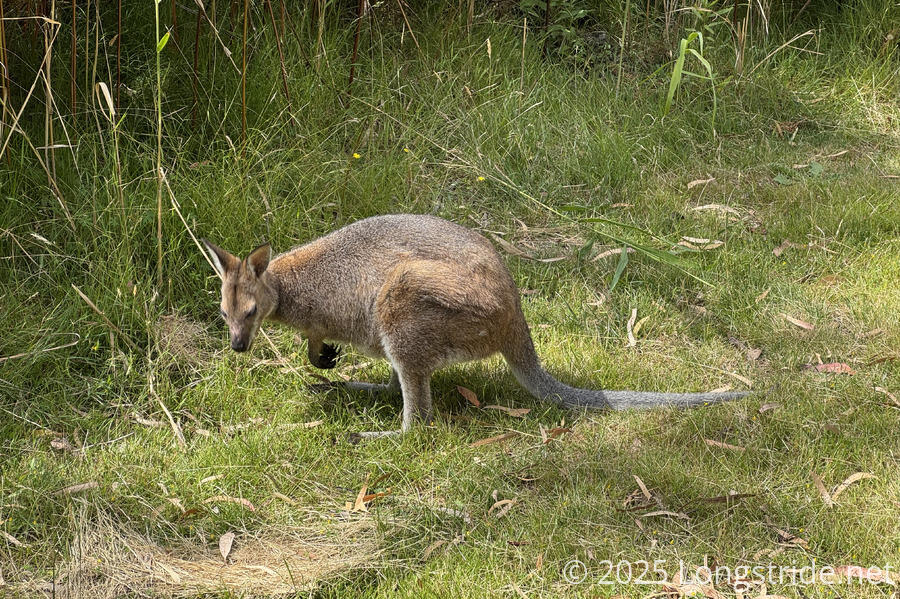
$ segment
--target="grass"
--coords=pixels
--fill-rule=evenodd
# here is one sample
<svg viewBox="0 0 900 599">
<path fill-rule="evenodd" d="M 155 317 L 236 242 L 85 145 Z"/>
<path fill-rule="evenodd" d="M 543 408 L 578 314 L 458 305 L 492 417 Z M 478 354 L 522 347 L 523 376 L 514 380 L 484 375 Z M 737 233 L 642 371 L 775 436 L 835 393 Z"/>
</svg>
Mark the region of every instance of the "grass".
<svg viewBox="0 0 900 599">
<path fill-rule="evenodd" d="M 521 26 L 501 15 L 477 18 L 471 35 L 422 8 L 411 20 L 421 51 L 383 16 L 364 25 L 354 87 L 344 94 L 352 28 L 329 24 L 318 74 L 294 42 L 284 46 L 295 123 L 285 113 L 277 46 L 260 28 L 251 32 L 246 145 L 241 146 L 240 74 L 207 47 L 201 62 L 199 123 L 190 123 L 189 51 L 170 40 L 162 56 L 163 142 L 169 182 L 190 229 L 243 254 L 265 239 L 280 251 L 368 215 L 398 211 L 432 213 L 504 238 L 540 261 L 508 256 L 540 354 L 551 371 L 567 382 L 592 387 L 687 391 L 753 385 L 750 398 L 712 408 L 609 414 L 565 412 L 527 397 L 499 359 L 449 368 L 434 377 L 436 420 L 401 438 L 349 444 L 348 432 L 398 428 L 400 399 L 311 392 L 316 374 L 376 381 L 388 378 L 387 366 L 348 352 L 335 372 L 316 373 L 293 332 L 272 326 L 249 355 L 232 354 L 217 314 L 218 281 L 163 195 L 163 271 L 158 272 L 153 45 L 132 50 L 122 77 L 132 95 L 114 132 L 93 130 L 81 119 L 75 149 L 57 152 L 56 175 L 77 228 L 72 232 L 28 146 L 14 140 L 0 166 L 0 241 L 4 268 L 0 269 L 0 356 L 27 355 L 0 361 L 0 532 L 0 594 L 32 591 L 74 559 L 86 580 L 105 571 L 83 539 L 98 537 L 216 556 L 219 536 L 234 530 L 236 549 L 287 535 L 312 547 L 340 547 L 346 564 L 313 585 L 316 596 L 645 596 L 658 587 L 600 583 L 608 560 L 663 560 L 670 578 L 680 564 L 768 565 L 850 564 L 899 568 L 898 408 L 879 387 L 900 396 L 896 349 L 900 344 L 900 203 L 897 198 L 900 151 L 897 54 L 879 52 L 897 11 L 861 8 L 821 18 L 815 54 L 783 49 L 748 77 L 729 77 L 729 45 L 706 37 L 704 54 L 717 72 L 715 135 L 710 129 L 712 98 L 708 81 L 682 81 L 677 102 L 663 119 L 670 66 L 626 58 L 617 94 L 618 60 L 585 71 L 542 57 L 540 39 L 529 38 L 522 61 Z M 685 236 L 725 241 L 720 248 L 686 253 L 705 283 L 634 253 L 613 292 L 608 292 L 619 257 L 591 258 L 615 246 L 602 234 L 638 235 L 585 218 L 618 220 L 675 243 Z M 767 593 L 799 597 L 890 596 L 888 586 L 804 587 L 770 583 Z M 810 473 L 819 475 L 829 491 L 855 472 L 871 472 L 827 507 Z M 373 491 L 391 490 L 364 513 L 348 512 L 363 484 L 384 476 Z M 530 408 L 524 419 L 468 405 L 455 386 L 472 389 L 484 404 Z M 568 585 L 561 572 L 573 557 L 587 563 L 593 584 Z M 751 67 L 797 32 L 785 29 L 745 57 Z M 76 284 L 137 347 L 134 351 L 71 288 Z M 805 371 L 820 360 L 852 365 L 854 376 Z M 633 308 L 644 321 L 634 347 L 627 347 L 626 325 Z M 517 438 L 472 449 L 470 443 L 511 430 Z M 160 402 L 171 412 L 187 443 L 179 446 Z M 489 509 L 499 499 L 517 500 L 501 519 Z M 308 55 L 315 56 L 317 32 L 300 31 Z M 57 490 L 91 480 L 97 487 L 68 495 Z M 571 428 L 546 444 L 541 429 Z M 731 492 L 753 494 L 741 500 L 708 501 Z M 785 314 L 815 325 L 809 332 L 790 323 Z M 786 544 L 778 528 L 807 542 Z M 707 444 L 706 439 L 746 448 L 740 451 Z M 687 516 L 643 516 L 659 509 Z M 124 182 L 125 219 L 116 187 Z M 763 350 L 756 360 L 746 358 L 746 347 Z M 636 476 L 653 496 L 644 503 Z M 255 509 L 219 498 L 245 498 Z M 786 238 L 796 244 L 773 254 Z"/>
</svg>

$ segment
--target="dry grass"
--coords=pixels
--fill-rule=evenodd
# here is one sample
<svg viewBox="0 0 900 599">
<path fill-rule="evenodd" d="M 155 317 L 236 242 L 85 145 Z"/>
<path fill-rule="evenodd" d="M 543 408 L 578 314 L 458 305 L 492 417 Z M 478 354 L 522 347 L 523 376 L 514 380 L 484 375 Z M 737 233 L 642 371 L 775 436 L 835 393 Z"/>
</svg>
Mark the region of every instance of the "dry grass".
<svg viewBox="0 0 900 599">
<path fill-rule="evenodd" d="M 70 548 L 68 561 L 59 569 L 55 581 L 29 577 L 21 572 L 7 572 L 6 589 L 26 596 L 38 594 L 64 598 L 114 598 L 127 593 L 169 596 L 194 596 L 201 593 L 229 592 L 242 596 L 277 596 L 311 589 L 348 571 L 371 566 L 378 558 L 373 521 L 368 517 L 356 517 L 328 525 L 328 529 L 316 528 L 281 527 L 276 531 L 255 531 L 253 535 L 237 534 L 226 564 L 215 541 L 200 545 L 186 540 L 173 547 L 165 547 L 134 531 L 124 529 L 110 517 L 103 517 L 100 522 L 83 523 Z"/>
</svg>

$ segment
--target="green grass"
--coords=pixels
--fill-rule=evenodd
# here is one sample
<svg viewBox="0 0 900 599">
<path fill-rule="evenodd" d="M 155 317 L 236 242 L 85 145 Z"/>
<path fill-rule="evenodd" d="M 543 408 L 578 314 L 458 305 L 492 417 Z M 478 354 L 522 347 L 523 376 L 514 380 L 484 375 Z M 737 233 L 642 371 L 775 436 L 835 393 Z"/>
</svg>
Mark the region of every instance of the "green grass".
<svg viewBox="0 0 900 599">
<path fill-rule="evenodd" d="M 429 212 L 505 238 L 547 263 L 508 256 L 540 354 L 561 380 L 588 387 L 691 391 L 752 383 L 753 395 L 738 402 L 694 410 L 607 414 L 564 412 L 526 396 L 499 359 L 449 368 L 434 377 L 436 420 L 402 437 L 349 444 L 348 432 L 399 428 L 400 399 L 308 390 L 317 380 L 293 331 L 268 326 L 277 353 L 262 339 L 248 356 L 231 353 L 217 311 L 218 281 L 164 196 L 164 285 L 157 287 L 153 44 L 133 50 L 124 81 L 132 91 L 119 131 L 126 216 L 119 211 L 111 130 L 76 118 L 77 147 L 57 154 L 57 176 L 77 228 L 70 229 L 28 147 L 14 140 L 1 166 L 0 356 L 28 355 L 0 362 L 0 529 L 26 546 L 0 536 L 0 574 L 7 583 L 48 580 L 73 554 L 78 531 L 107 525 L 173 548 L 187 542 L 215 553 L 220 534 L 236 531 L 236 545 L 292 529 L 342 540 L 347 521 L 372 520 L 370 568 L 352 567 L 318 585 L 320 596 L 646 596 L 657 586 L 566 584 L 561 568 L 574 557 L 587 563 L 595 583 L 606 570 L 602 560 L 664 560 L 670 577 L 680 562 L 803 567 L 807 563 L 899 567 L 898 409 L 877 386 L 900 396 L 897 349 L 900 345 L 900 187 L 900 131 L 900 78 L 896 54 L 878 52 L 897 14 L 871 4 L 871 14 L 824 15 L 815 55 L 783 50 L 748 77 L 732 78 L 728 44 L 707 38 L 704 53 L 717 71 L 716 134 L 710 130 L 710 82 L 684 80 L 672 111 L 662 118 L 670 68 L 628 61 L 617 98 L 615 62 L 584 72 L 542 57 L 539 40 L 529 39 L 521 72 L 521 28 L 504 16 L 479 18 L 470 36 L 422 9 L 412 19 L 420 51 L 388 19 L 365 24 L 353 95 L 344 96 L 351 27 L 328 27 L 328 60 L 317 75 L 294 43 L 286 44 L 295 126 L 287 123 L 274 40 L 257 30 L 248 84 L 250 134 L 241 147 L 239 77 L 221 57 L 203 84 L 199 123 L 191 124 L 184 49 L 170 42 L 163 54 L 164 163 L 175 195 L 192 232 L 243 254 L 265 238 L 280 252 L 365 216 L 390 212 Z M 703 282 L 635 253 L 612 294 L 609 290 L 618 257 L 590 258 L 613 245 L 603 233 L 631 236 L 665 250 L 671 245 L 585 217 L 619 220 L 674 243 L 686 236 L 725 241 L 718 249 L 686 253 Z M 802 597 L 890 596 L 889 586 L 798 587 L 775 584 L 768 593 Z M 388 368 L 350 352 L 328 377 L 386 380 Z M 375 490 L 392 489 L 363 516 L 343 514 L 363 483 L 388 473 Z M 829 509 L 812 482 L 813 470 L 830 490 L 856 471 L 876 476 L 851 485 Z M 487 404 L 531 408 L 521 420 L 466 404 L 455 385 L 469 387 Z M 72 289 L 75 283 L 139 349 L 132 351 Z M 656 498 L 644 511 L 625 509 L 637 486 L 639 476 Z M 855 376 L 804 371 L 819 360 L 851 364 Z M 745 61 L 752 67 L 795 31 L 779 31 Z M 626 324 L 633 308 L 644 321 L 636 347 L 627 347 Z M 522 435 L 502 444 L 470 448 L 471 442 L 510 430 Z M 178 446 L 156 394 L 183 428 L 187 447 Z M 494 494 L 517 502 L 502 519 L 489 512 Z M 573 431 L 543 445 L 540 431 L 563 423 Z M 783 547 L 775 528 L 803 537 L 809 547 Z M 208 502 L 214 495 L 247 498 L 257 509 Z M 55 491 L 88 480 L 98 488 L 69 496 Z M 704 501 L 733 491 L 753 496 L 726 504 Z M 658 508 L 688 515 L 679 517 L 636 517 Z M 62 436 L 83 453 L 54 449 L 50 443 Z M 729 338 L 763 351 L 753 362 Z M 784 319 L 784 313 L 816 325 L 806 332 Z M 708 439 L 746 448 L 743 452 L 707 445 Z M 708 204 L 728 205 L 734 212 L 693 209 Z M 772 253 L 786 239 L 805 246 Z M 442 508 L 469 514 L 469 523 Z M 688 190 L 689 181 L 715 178 Z M 140 425 L 135 415 L 163 425 Z M 313 428 L 288 426 L 322 420 Z"/>
</svg>

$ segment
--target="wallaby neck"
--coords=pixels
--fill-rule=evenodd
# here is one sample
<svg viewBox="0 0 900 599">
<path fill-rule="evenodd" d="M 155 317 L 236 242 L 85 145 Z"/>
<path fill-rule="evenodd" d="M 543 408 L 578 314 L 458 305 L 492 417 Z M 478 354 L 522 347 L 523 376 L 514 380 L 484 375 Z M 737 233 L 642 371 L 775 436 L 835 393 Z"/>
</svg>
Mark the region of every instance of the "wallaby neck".
<svg viewBox="0 0 900 599">
<path fill-rule="evenodd" d="M 320 253 L 310 246 L 303 246 L 277 257 L 271 262 L 267 271 L 270 285 L 277 298 L 276 308 L 269 317 L 307 331 L 316 317 L 317 307 L 321 300 L 317 301 L 317 283 L 320 279 L 315 272 L 317 262 L 316 257 Z"/>
</svg>

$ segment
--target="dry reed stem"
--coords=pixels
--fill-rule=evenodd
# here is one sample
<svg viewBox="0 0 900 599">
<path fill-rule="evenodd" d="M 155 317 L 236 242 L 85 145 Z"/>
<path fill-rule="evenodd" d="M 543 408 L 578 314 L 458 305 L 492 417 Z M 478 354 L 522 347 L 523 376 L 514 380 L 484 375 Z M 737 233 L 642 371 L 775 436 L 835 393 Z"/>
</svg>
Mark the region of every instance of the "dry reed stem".
<svg viewBox="0 0 900 599">
<path fill-rule="evenodd" d="M 355 69 L 358 53 L 358 45 L 364 8 L 366 0 L 359 0 L 358 7 L 357 19 L 354 36 L 354 40 L 349 75 L 348 88 L 352 85 L 355 73 Z"/>
</svg>

